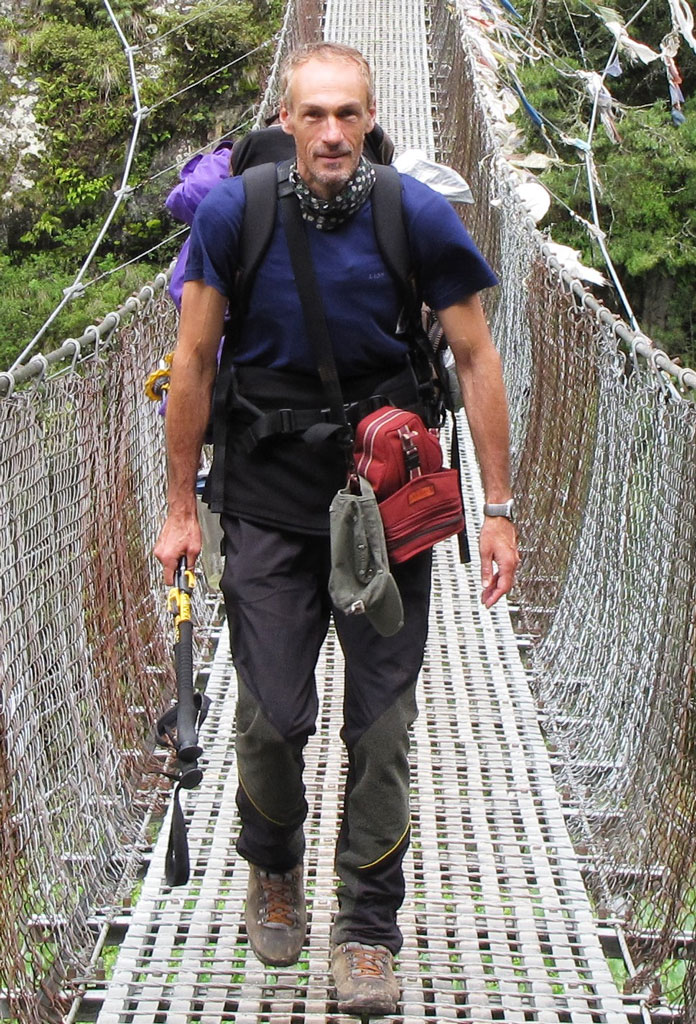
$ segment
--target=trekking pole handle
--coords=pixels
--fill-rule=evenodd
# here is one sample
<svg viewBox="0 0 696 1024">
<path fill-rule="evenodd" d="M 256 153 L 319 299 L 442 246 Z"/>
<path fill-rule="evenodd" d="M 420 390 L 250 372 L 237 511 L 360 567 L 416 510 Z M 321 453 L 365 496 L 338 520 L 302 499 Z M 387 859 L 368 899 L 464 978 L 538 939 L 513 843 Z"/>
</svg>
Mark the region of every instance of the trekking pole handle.
<svg viewBox="0 0 696 1024">
<path fill-rule="evenodd" d="M 177 753 L 180 760 L 188 762 L 196 761 L 203 751 L 199 744 L 196 728 L 197 713 L 194 702 L 193 671 L 193 627 L 191 619 L 191 596 L 195 582 L 194 573 L 186 567 L 186 559 L 182 556 L 179 561 L 175 577 L 175 584 L 169 592 L 169 608 L 174 616 L 175 628 L 175 657 L 178 705 L 177 710 Z"/>
</svg>

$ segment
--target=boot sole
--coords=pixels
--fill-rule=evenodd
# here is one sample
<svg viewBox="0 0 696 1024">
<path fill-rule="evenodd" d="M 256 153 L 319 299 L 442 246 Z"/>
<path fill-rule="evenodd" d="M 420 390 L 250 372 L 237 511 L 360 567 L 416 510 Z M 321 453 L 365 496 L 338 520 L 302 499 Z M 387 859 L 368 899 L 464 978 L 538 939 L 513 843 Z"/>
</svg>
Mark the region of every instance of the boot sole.
<svg viewBox="0 0 696 1024">
<path fill-rule="evenodd" d="M 273 967 L 288 967 L 292 966 L 298 962 L 301 955 L 302 950 L 293 958 L 285 957 L 281 959 L 265 956 L 256 949 L 250 941 L 251 949 L 256 957 L 264 966 Z"/>
<path fill-rule="evenodd" d="M 393 1015 L 397 1012 L 397 1005 L 390 1001 L 387 1005 L 386 1001 L 382 1003 L 376 1002 L 361 1005 L 357 1002 L 343 1001 L 337 1001 L 337 1008 L 339 1012 L 361 1017 L 367 1020 L 371 1017 L 377 1017 Z"/>
</svg>

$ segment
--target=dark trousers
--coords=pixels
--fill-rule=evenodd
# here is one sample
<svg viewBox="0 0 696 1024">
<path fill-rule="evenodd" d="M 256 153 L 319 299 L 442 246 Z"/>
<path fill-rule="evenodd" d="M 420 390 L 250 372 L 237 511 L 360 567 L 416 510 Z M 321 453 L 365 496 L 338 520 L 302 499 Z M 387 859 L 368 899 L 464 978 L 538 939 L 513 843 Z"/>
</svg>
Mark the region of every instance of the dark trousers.
<svg viewBox="0 0 696 1024">
<path fill-rule="evenodd" d="M 304 854 L 303 825 L 307 811 L 303 781 L 303 751 L 309 736 L 315 732 L 318 703 L 314 669 L 332 614 L 345 659 L 344 720 L 341 736 L 347 749 L 349 767 L 345 788 L 343 814 L 336 850 L 339 908 L 331 939 L 336 943 L 350 940 L 384 945 L 396 953 L 402 944 L 395 916 L 405 896 L 402 863 L 409 841 L 409 730 L 417 714 L 415 688 L 426 642 L 431 569 L 430 551 L 394 568 L 404 607 L 405 625 L 394 637 L 382 638 L 364 615 L 347 616 L 333 609 L 327 590 L 330 561 L 329 538 L 279 531 L 223 515 L 226 560 L 222 583 L 239 686 L 237 717 L 238 804 L 242 824 L 237 849 L 247 860 L 268 870 L 282 872 L 297 864 Z"/>
</svg>

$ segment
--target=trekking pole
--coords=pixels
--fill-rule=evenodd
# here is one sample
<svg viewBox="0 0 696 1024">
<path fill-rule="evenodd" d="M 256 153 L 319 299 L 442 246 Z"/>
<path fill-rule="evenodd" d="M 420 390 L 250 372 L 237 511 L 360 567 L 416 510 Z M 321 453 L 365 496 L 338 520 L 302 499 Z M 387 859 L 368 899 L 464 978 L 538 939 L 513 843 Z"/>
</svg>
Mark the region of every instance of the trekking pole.
<svg viewBox="0 0 696 1024">
<path fill-rule="evenodd" d="M 191 597 L 195 581 L 194 573 L 186 567 L 186 561 L 183 556 L 179 561 L 173 585 L 168 594 L 168 609 L 174 617 L 175 633 L 174 656 L 177 684 L 177 703 L 163 714 L 156 723 L 155 736 L 158 745 L 176 751 L 177 760 L 174 771 L 164 771 L 160 773 L 175 782 L 169 840 L 165 863 L 165 875 L 169 886 L 185 885 L 189 878 L 189 853 L 185 819 L 180 800 L 180 789 L 192 790 L 202 781 L 203 773 L 197 762 L 203 751 L 198 739 L 198 728 L 204 723 L 211 701 L 206 695 L 193 689 L 193 625 L 191 619 Z"/>
<path fill-rule="evenodd" d="M 193 661 L 193 625 L 191 619 L 191 597 L 195 583 L 194 573 L 187 568 L 185 556 L 179 560 L 174 583 L 169 593 L 168 606 L 174 616 L 175 630 L 175 640 L 174 651 L 177 685 L 177 757 L 182 762 L 195 762 L 202 755 L 202 749 L 199 744 L 196 726 L 198 711 L 194 702 Z"/>
</svg>

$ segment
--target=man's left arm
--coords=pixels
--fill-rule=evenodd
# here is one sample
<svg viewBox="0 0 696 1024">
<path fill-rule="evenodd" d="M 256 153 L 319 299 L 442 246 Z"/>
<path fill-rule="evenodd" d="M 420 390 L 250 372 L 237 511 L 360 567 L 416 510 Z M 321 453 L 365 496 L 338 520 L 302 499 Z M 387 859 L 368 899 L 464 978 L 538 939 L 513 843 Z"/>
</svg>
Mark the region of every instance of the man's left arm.
<svg viewBox="0 0 696 1024">
<path fill-rule="evenodd" d="M 499 354 L 493 344 L 478 295 L 474 294 L 437 312 L 455 361 L 464 404 L 480 466 L 486 503 L 505 503 L 511 496 L 509 457 L 509 431 L 507 403 Z M 519 559 L 515 526 L 508 518 L 485 516 L 480 538 L 482 602 L 488 609 L 511 589 Z"/>
</svg>

